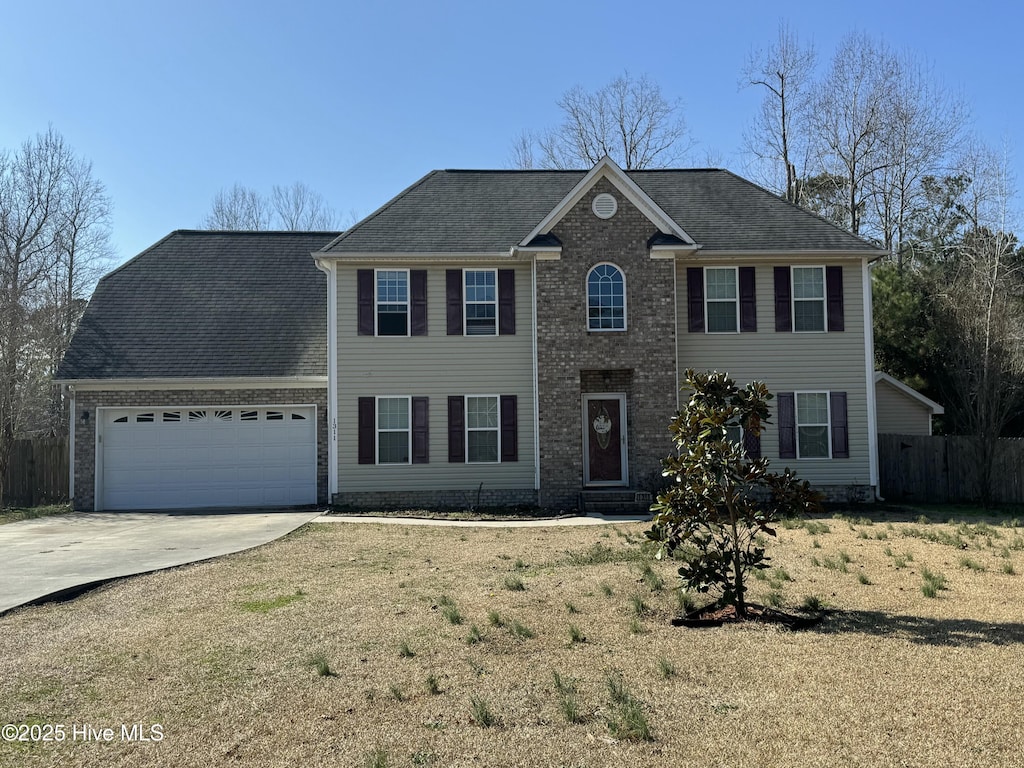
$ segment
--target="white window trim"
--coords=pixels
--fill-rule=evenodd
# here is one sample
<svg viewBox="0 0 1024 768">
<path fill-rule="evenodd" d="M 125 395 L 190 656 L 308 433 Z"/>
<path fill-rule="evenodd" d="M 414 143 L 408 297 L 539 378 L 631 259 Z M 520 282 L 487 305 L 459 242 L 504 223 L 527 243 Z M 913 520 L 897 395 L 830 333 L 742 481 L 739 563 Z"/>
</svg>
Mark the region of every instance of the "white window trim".
<svg viewBox="0 0 1024 768">
<path fill-rule="evenodd" d="M 796 444 L 798 460 L 832 460 L 831 399 L 831 391 L 810 390 L 794 392 L 794 437 Z M 826 423 L 801 424 L 799 418 L 799 396 L 810 394 L 819 395 L 824 394 L 826 398 Z M 826 426 L 826 440 L 827 456 L 803 456 L 801 451 L 800 430 L 801 426 L 808 427 L 815 427 Z"/>
<path fill-rule="evenodd" d="M 489 394 L 470 394 L 464 396 L 463 410 L 464 414 L 464 429 L 465 463 L 470 464 L 501 464 L 501 433 L 502 429 L 501 416 L 501 395 Z M 497 424 L 495 428 L 469 428 L 468 398 L 490 398 L 495 400 L 497 408 Z M 472 432 L 488 432 L 493 431 L 497 433 L 497 442 L 496 461 L 470 461 L 469 433 Z"/>
<path fill-rule="evenodd" d="M 704 299 L 705 333 L 712 334 L 736 334 L 740 333 L 740 292 L 738 276 L 738 267 L 704 267 L 702 271 L 704 283 Z M 736 290 L 736 298 L 731 300 L 724 299 L 708 299 L 708 271 L 712 269 L 717 270 L 731 270 L 734 275 L 734 282 Z M 713 302 L 716 303 L 725 303 L 730 300 L 735 304 L 735 331 L 714 331 L 710 330 L 710 316 L 708 310 L 708 305 Z"/>
<path fill-rule="evenodd" d="M 828 288 L 826 280 L 826 270 L 824 265 L 790 265 L 791 314 L 791 325 L 794 333 L 828 333 L 828 309 L 827 302 Z M 821 271 L 823 293 L 821 299 L 797 299 L 795 295 L 795 279 L 794 272 L 796 268 L 805 269 L 817 269 Z M 822 328 L 811 330 L 796 330 L 796 305 L 798 301 L 803 302 L 820 301 L 822 306 Z"/>
<path fill-rule="evenodd" d="M 585 321 L 587 333 L 613 333 L 624 332 L 628 330 L 628 297 L 627 280 L 625 272 L 619 265 L 609 261 L 602 261 L 592 266 L 585 276 L 584 292 L 586 297 L 585 306 L 586 314 Z M 623 293 L 623 328 L 592 328 L 590 324 L 590 276 L 600 266 L 611 266 L 618 272 L 622 279 Z"/>
<path fill-rule="evenodd" d="M 411 336 L 411 277 L 409 269 L 393 268 L 380 268 L 374 270 L 374 284 L 373 288 L 374 304 L 374 332 L 376 337 L 386 338 L 390 337 L 397 338 L 407 338 Z M 406 307 L 406 333 L 404 335 L 387 334 L 382 336 L 379 331 L 378 290 L 378 275 L 383 272 L 404 272 L 406 276 L 406 291 L 407 297 L 404 303 Z M 396 304 L 403 302 L 393 302 Z"/>
<path fill-rule="evenodd" d="M 496 268 L 464 268 L 462 278 L 463 314 L 463 330 L 464 336 L 482 337 L 486 338 L 498 335 L 498 316 L 499 312 L 498 277 Z M 490 272 L 494 274 L 495 298 L 493 302 L 481 301 L 475 301 L 471 302 L 468 298 L 467 272 Z M 495 308 L 494 327 L 493 333 L 485 334 L 468 334 L 468 327 L 469 315 L 468 310 L 470 303 L 477 304 L 493 304 Z"/>
<path fill-rule="evenodd" d="M 375 397 L 375 432 L 374 437 L 375 465 L 382 466 L 406 466 L 412 464 L 412 418 L 411 405 L 412 397 L 407 395 L 386 395 Z M 379 455 L 380 444 L 379 439 L 381 432 L 400 432 L 404 430 L 396 429 L 381 429 L 379 404 L 382 399 L 402 399 L 406 400 L 407 416 L 407 430 L 408 435 L 407 442 L 407 451 L 408 459 L 404 462 L 391 462 L 381 463 Z"/>
</svg>

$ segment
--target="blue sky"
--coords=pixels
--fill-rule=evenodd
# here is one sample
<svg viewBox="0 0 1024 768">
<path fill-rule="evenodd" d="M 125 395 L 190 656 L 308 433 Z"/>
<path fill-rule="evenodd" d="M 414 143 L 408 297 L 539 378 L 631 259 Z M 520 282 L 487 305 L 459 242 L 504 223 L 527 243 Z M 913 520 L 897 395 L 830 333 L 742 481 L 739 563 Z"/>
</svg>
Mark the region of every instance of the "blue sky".
<svg viewBox="0 0 1024 768">
<path fill-rule="evenodd" d="M 939 79 L 963 93 L 971 107 L 974 130 L 992 145 L 1010 147 L 1018 181 L 1024 182 L 1021 137 L 1024 59 L 1019 38 L 1023 14 L 1012 3 L 899 2 L 672 2 L 433 2 L 223 2 L 212 0 L 9 3 L 0 55 L 0 147 L 11 149 L 51 124 L 93 168 L 114 202 L 113 243 L 122 262 L 175 229 L 199 227 L 217 190 L 237 182 L 268 193 L 273 185 L 302 181 L 323 194 L 338 211 L 365 216 L 433 168 L 507 168 L 512 140 L 523 131 L 558 123 L 557 98 L 574 84 L 597 89 L 624 71 L 649 75 L 669 98 L 681 98 L 696 147 L 688 165 L 705 166 L 708 158 L 742 174 L 741 135 L 760 99 L 756 91 L 737 89 L 741 67 L 751 49 L 770 45 L 783 18 L 827 60 L 841 36 L 856 27 L 900 50 L 912 50 L 931 62 Z"/>
</svg>

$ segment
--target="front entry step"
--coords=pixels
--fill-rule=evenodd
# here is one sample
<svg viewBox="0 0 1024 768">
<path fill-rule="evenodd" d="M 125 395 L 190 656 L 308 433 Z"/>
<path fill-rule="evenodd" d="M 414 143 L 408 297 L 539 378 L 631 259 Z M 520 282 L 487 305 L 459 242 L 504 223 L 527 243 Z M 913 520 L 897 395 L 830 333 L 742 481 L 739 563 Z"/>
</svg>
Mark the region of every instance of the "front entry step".
<svg viewBox="0 0 1024 768">
<path fill-rule="evenodd" d="M 579 510 L 585 515 L 613 515 L 633 516 L 650 514 L 649 508 L 652 502 L 652 494 L 645 491 L 638 491 L 631 489 L 618 488 L 614 489 L 589 489 L 580 491 Z"/>
</svg>

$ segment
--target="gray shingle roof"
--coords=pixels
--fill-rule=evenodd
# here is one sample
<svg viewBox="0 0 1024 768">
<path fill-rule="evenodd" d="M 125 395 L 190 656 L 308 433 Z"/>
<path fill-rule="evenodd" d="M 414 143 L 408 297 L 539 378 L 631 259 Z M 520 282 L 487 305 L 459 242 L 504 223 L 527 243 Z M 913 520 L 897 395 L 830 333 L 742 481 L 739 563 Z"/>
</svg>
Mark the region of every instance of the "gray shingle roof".
<svg viewBox="0 0 1024 768">
<path fill-rule="evenodd" d="M 461 253 L 504 252 L 521 241 L 584 177 L 587 171 L 477 171 L 447 170 L 433 171 L 337 239 L 324 251 L 339 255 L 358 253 Z M 634 182 L 706 251 L 795 250 L 830 250 L 878 252 L 878 248 L 725 170 L 650 170 L 626 172 Z"/>
<path fill-rule="evenodd" d="M 316 268 L 310 254 L 328 244 L 339 233 L 267 232 L 175 231 L 100 281 L 55 378 L 61 380 L 184 377 L 326 376 L 326 276 Z"/>
</svg>

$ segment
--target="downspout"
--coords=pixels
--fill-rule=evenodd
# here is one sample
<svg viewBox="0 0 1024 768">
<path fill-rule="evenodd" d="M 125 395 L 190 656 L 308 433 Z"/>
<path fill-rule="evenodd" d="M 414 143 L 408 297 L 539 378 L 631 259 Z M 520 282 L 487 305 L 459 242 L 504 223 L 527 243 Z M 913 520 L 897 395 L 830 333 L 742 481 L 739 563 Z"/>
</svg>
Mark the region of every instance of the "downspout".
<svg viewBox="0 0 1024 768">
<path fill-rule="evenodd" d="M 532 377 L 534 408 L 534 464 L 535 476 L 534 481 L 538 505 L 541 501 L 540 496 L 541 481 L 540 464 L 539 405 L 538 358 L 537 297 L 537 262 L 535 254 L 531 259 L 531 300 L 532 322 Z"/>
<path fill-rule="evenodd" d="M 880 495 L 878 459 L 876 397 L 874 374 L 873 317 L 870 263 L 866 258 L 862 262 L 862 287 L 864 310 L 865 366 L 867 405 L 870 484 L 876 501 L 885 501 Z"/>
<path fill-rule="evenodd" d="M 337 277 L 336 262 L 319 259 L 314 259 L 315 266 L 327 275 L 327 399 L 328 451 L 328 496 L 327 501 L 330 505 L 338 491 L 339 482 L 338 473 L 338 435 L 337 412 L 338 390 L 337 327 Z"/>
<path fill-rule="evenodd" d="M 74 385 L 65 385 L 65 392 L 69 402 L 69 430 L 68 437 L 69 445 L 68 449 L 69 459 L 69 484 L 68 497 L 73 507 L 75 496 L 75 439 L 76 417 L 76 397 Z"/>
<path fill-rule="evenodd" d="M 675 374 L 675 388 L 676 412 L 680 410 L 680 391 L 681 385 L 679 375 L 679 349 L 680 341 L 683 337 L 680 331 L 678 317 L 678 263 L 674 257 L 672 261 L 673 275 L 673 298 L 674 320 L 674 328 L 675 336 L 674 340 Z"/>
</svg>

